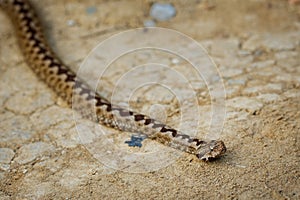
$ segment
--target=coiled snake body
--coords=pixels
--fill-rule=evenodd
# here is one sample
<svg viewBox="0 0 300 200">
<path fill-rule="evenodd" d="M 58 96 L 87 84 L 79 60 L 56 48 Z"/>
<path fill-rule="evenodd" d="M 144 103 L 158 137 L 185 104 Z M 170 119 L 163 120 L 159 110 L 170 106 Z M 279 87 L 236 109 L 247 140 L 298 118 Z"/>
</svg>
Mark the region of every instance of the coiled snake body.
<svg viewBox="0 0 300 200">
<path fill-rule="evenodd" d="M 111 104 L 110 102 L 91 90 L 89 88 L 85 82 L 77 78 L 75 73 L 62 63 L 48 45 L 45 39 L 39 22 L 33 8 L 27 0 L 0 0 L 0 5 L 11 17 L 17 31 L 19 43 L 28 64 L 37 75 L 41 79 L 71 106 L 85 118 L 92 120 L 100 124 L 124 131 L 136 132 L 145 134 L 149 138 L 154 139 L 168 146 L 196 155 L 199 159 L 206 160 L 211 160 L 219 157 L 225 153 L 226 148 L 222 140 L 214 140 L 206 141 L 191 137 L 160 122 L 145 115 L 130 111 Z"/>
</svg>

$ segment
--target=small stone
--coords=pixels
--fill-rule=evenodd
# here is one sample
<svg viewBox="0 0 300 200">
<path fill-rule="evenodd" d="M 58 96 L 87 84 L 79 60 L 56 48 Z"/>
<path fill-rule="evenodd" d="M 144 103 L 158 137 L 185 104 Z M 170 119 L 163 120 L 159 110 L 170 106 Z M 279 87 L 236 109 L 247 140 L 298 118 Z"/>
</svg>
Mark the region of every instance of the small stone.
<svg viewBox="0 0 300 200">
<path fill-rule="evenodd" d="M 74 20 L 68 20 L 67 23 L 68 26 L 75 26 L 76 25 L 76 21 Z"/>
<path fill-rule="evenodd" d="M 243 43 L 242 48 L 243 50 L 247 50 L 252 52 L 256 50 L 260 47 L 261 41 L 261 39 L 259 35 L 254 35 L 252 36 L 251 36 L 248 40 Z"/>
<path fill-rule="evenodd" d="M 282 90 L 282 85 L 280 84 L 271 83 L 263 86 L 257 86 L 245 88 L 243 92 L 246 94 L 261 93 L 266 92 L 264 93 L 272 91 L 273 92 L 281 92 Z"/>
<path fill-rule="evenodd" d="M 144 27 L 155 27 L 156 25 L 156 23 L 152 20 L 145 20 L 144 23 Z"/>
<path fill-rule="evenodd" d="M 244 70 L 240 69 L 229 67 L 222 66 L 222 68 L 221 73 L 223 77 L 227 78 L 236 76 L 243 73 L 243 71 Z"/>
<path fill-rule="evenodd" d="M 227 83 L 230 85 L 245 85 L 246 81 L 247 80 L 237 79 L 228 79 Z"/>
<path fill-rule="evenodd" d="M 180 62 L 181 61 L 177 58 L 172 58 L 171 63 L 174 64 L 179 64 Z"/>
<path fill-rule="evenodd" d="M 262 89 L 262 87 L 258 86 L 254 87 L 248 87 L 243 90 L 244 93 L 246 94 L 250 94 L 259 93 Z"/>
<path fill-rule="evenodd" d="M 61 128 L 58 124 L 57 129 L 56 127 L 48 130 L 46 133 L 47 133 L 45 136 L 44 141 L 46 140 L 46 136 L 47 136 L 52 139 L 50 140 L 55 140 L 57 145 L 57 146 L 65 148 L 73 148 L 77 146 L 80 142 L 78 136 L 77 128 L 75 127 L 65 129 Z"/>
<path fill-rule="evenodd" d="M 242 57 L 251 55 L 251 52 L 247 50 L 239 50 L 237 54 Z"/>
<path fill-rule="evenodd" d="M 293 90 L 289 90 L 283 93 L 284 96 L 288 98 L 300 98 L 300 91 L 296 89 L 291 89 Z"/>
<path fill-rule="evenodd" d="M 292 81 L 300 83 L 299 75 L 295 73 L 293 74 L 291 73 L 287 73 L 283 72 L 272 79 L 275 81 L 279 81 L 290 82 L 294 82 Z"/>
<path fill-rule="evenodd" d="M 0 162 L 0 169 L 4 171 L 5 171 L 9 170 L 10 166 L 9 164 L 1 164 Z"/>
<path fill-rule="evenodd" d="M 10 117 L 9 113 L 4 114 L 6 115 L 0 116 L 0 119 L 1 122 L 0 127 L 1 131 L 0 134 L 1 136 L 0 145 L 4 143 L 15 145 L 21 144 L 31 139 L 36 132 L 32 128 L 33 124 L 29 121 L 28 117 L 23 116 L 19 116 L 13 115 L 13 117 Z"/>
<path fill-rule="evenodd" d="M 92 14 L 96 13 L 97 9 L 96 7 L 92 6 L 91 6 L 87 8 L 86 11 L 87 14 Z"/>
<path fill-rule="evenodd" d="M 255 63 L 251 64 L 251 67 L 258 68 L 263 68 L 273 66 L 275 65 L 275 61 L 273 60 L 265 60 L 267 61 L 253 62 Z"/>
<path fill-rule="evenodd" d="M 19 151 L 19 154 L 15 160 L 17 162 L 20 164 L 25 164 L 30 162 L 36 159 L 41 156 L 48 154 L 54 151 L 55 150 L 54 146 L 43 142 L 35 142 L 37 143 L 33 143 L 22 146 Z"/>
<path fill-rule="evenodd" d="M 281 59 L 285 59 L 293 57 L 297 58 L 295 57 L 299 56 L 299 53 L 296 51 L 281 51 L 283 52 L 278 52 L 275 54 L 275 58 L 278 60 Z"/>
<path fill-rule="evenodd" d="M 228 97 L 232 97 L 237 93 L 239 92 L 240 88 L 239 86 L 235 85 L 236 86 L 231 86 L 226 89 L 226 96 Z"/>
<path fill-rule="evenodd" d="M 236 55 L 236 53 L 239 49 L 240 42 L 239 39 L 235 38 L 231 38 L 229 39 L 220 39 L 213 41 L 211 46 L 210 53 L 213 55 L 218 55 L 216 56 L 223 55 Z"/>
<path fill-rule="evenodd" d="M 233 120 L 240 121 L 247 120 L 247 118 L 249 114 L 250 113 L 248 113 L 244 111 L 230 111 L 226 112 L 226 118 L 230 120 L 231 119 L 235 119 Z"/>
<path fill-rule="evenodd" d="M 289 34 L 280 34 L 276 35 L 268 35 L 264 38 L 263 43 L 264 47 L 269 50 L 280 51 L 292 50 L 296 48 L 296 40 L 288 35 Z"/>
<path fill-rule="evenodd" d="M 297 36 L 294 36 L 294 33 L 287 33 L 283 34 L 270 34 L 258 35 L 254 35 L 247 40 L 242 46 L 242 49 L 249 50 L 253 52 L 256 50 L 260 49 L 262 47 L 267 50 L 280 51 L 292 50 L 296 48 L 297 40 Z"/>
<path fill-rule="evenodd" d="M 245 97 L 235 97 L 237 98 L 230 99 L 226 102 L 227 106 L 235 108 L 239 110 L 246 110 L 247 112 L 254 113 L 263 107 L 263 104 L 257 100 L 253 98 Z"/>
<path fill-rule="evenodd" d="M 29 91 L 20 92 L 9 98 L 5 105 L 5 107 L 17 113 L 25 114 L 29 114 L 34 112 L 35 111 L 40 108 L 44 108 L 54 103 L 53 99 L 51 97 L 51 93 L 42 93 L 44 92 L 39 93 L 33 90 L 29 90 Z"/>
<path fill-rule="evenodd" d="M 277 92 L 281 92 L 283 88 L 282 84 L 278 83 L 272 83 L 265 85 L 263 88 L 266 90 L 271 90 Z"/>
<path fill-rule="evenodd" d="M 257 98 L 265 103 L 269 103 L 277 101 L 281 98 L 280 97 L 278 94 L 262 94 L 258 96 L 257 97 Z"/>
<path fill-rule="evenodd" d="M 260 49 L 258 49 L 253 52 L 254 57 L 258 57 L 262 55 L 263 55 L 264 51 Z"/>
<path fill-rule="evenodd" d="M 150 12 L 150 16 L 154 19 L 158 21 L 165 21 L 169 20 L 173 17 L 175 16 L 176 12 L 175 7 L 174 9 L 173 5 L 166 3 L 154 3 L 151 8 Z"/>
<path fill-rule="evenodd" d="M 53 106 L 39 112 L 35 112 L 30 118 L 30 119 L 35 125 L 38 129 L 45 129 L 52 125 L 57 124 L 66 120 L 72 119 L 73 114 L 71 109 L 65 108 L 66 109 L 57 106 Z"/>
<path fill-rule="evenodd" d="M 0 148 L 0 163 L 7 164 L 9 164 L 14 156 L 15 154 L 13 150 L 8 148 Z"/>
</svg>

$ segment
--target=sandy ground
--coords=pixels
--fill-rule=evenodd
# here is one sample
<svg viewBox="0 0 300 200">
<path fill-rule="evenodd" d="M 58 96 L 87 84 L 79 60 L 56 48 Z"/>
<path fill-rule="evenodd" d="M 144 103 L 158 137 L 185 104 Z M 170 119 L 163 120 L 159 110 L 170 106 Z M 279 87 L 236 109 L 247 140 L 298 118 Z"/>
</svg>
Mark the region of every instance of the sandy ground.
<svg viewBox="0 0 300 200">
<path fill-rule="evenodd" d="M 173 29 L 185 34 L 204 46 L 218 67 L 226 92 L 226 115 L 223 116 L 225 121 L 222 132 L 214 133 L 224 141 L 228 149 L 227 153 L 220 159 L 210 163 L 199 161 L 194 156 L 171 151 L 156 142 L 145 140 L 142 148 L 130 148 L 123 142 L 129 139 L 131 134 L 116 131 L 101 127 L 107 135 L 106 139 L 116 145 L 117 153 L 110 157 L 101 153 L 110 152 L 102 141 L 87 136 L 86 132 L 78 127 L 79 121 L 74 121 L 72 109 L 68 108 L 52 91 L 31 72 L 20 52 L 10 21 L 2 11 L 0 15 L 0 97 L 0 199 L 182 199 L 300 199 L 299 159 L 300 107 L 300 5 L 295 1 L 276 0 L 248 1 L 206 1 L 191 0 L 187 1 L 172 1 L 177 13 L 173 19 L 163 22 L 157 22 L 155 26 Z M 173 55 L 160 51 L 147 51 L 123 56 L 112 64 L 103 77 L 103 83 L 98 86 L 99 92 L 107 98 L 115 91 L 114 101 L 121 104 L 127 98 L 131 108 L 156 117 L 192 135 L 195 129 L 198 137 L 207 137 L 211 115 L 211 106 L 214 101 L 208 88 L 215 88 L 214 75 L 208 77 L 212 80 L 207 87 L 201 78 L 194 76 L 194 72 L 185 61 Z M 51 0 L 33 1 L 45 25 L 45 31 L 52 47 L 62 59 L 76 71 L 91 50 L 102 41 L 117 33 L 143 26 L 145 21 L 150 20 L 149 11 L 153 1 L 127 0 L 112 1 L 92 0 L 67 0 L 61 1 Z M 118 84 L 119 79 L 135 66 L 153 62 L 164 64 L 168 69 L 153 68 L 149 71 L 145 70 L 137 71 Z M 175 94 L 157 85 L 140 85 L 136 88 L 132 86 L 142 80 L 155 82 L 161 80 L 171 88 L 184 95 L 181 103 Z M 192 97 L 176 76 L 168 73 L 169 69 L 176 69 L 179 74 L 186 76 L 193 87 Z M 118 154 L 119 149 L 128 154 L 137 155 L 141 151 L 150 157 L 134 157 Z M 171 37 L 165 37 L 163 42 L 168 42 L 166 48 L 180 42 Z M 111 54 L 124 47 L 129 48 L 131 44 L 129 39 L 127 45 L 114 44 Z M 197 55 L 188 44 L 189 56 Z M 89 81 L 95 72 L 93 70 L 85 79 Z M 151 38 L 151 32 L 145 31 L 141 33 Z M 191 105 L 196 97 L 196 108 Z M 179 122 L 183 123 L 182 127 L 178 127 Z"/>
</svg>

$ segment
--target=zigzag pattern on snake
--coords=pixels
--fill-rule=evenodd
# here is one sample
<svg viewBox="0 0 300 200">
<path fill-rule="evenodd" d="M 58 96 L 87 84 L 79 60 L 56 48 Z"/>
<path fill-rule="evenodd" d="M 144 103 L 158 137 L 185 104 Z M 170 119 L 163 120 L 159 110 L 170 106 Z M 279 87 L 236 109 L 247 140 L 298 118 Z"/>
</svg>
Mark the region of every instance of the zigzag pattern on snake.
<svg viewBox="0 0 300 200">
<path fill-rule="evenodd" d="M 0 0 L 0 5 L 8 14 L 11 17 L 17 31 L 19 44 L 22 51 L 28 64 L 37 75 L 41 79 L 71 106 L 85 118 L 106 126 L 125 131 L 142 133 L 148 137 L 176 149 L 196 155 L 199 159 L 208 161 L 219 157 L 226 152 L 226 148 L 224 142 L 220 140 L 214 140 L 206 141 L 191 137 L 160 122 L 145 115 L 141 114 L 113 105 L 107 100 L 96 93 L 89 89 L 88 85 L 83 81 L 72 71 L 64 64 L 59 59 L 51 49 L 44 37 L 39 21 L 35 12 L 30 3 L 26 0 Z"/>
</svg>

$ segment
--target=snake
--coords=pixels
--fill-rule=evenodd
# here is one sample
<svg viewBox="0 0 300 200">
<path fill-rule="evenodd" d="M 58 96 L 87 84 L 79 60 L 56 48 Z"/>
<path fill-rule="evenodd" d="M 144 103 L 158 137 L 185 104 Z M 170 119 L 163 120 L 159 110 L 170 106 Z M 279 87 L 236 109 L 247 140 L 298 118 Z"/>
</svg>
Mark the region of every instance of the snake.
<svg viewBox="0 0 300 200">
<path fill-rule="evenodd" d="M 172 148 L 195 155 L 200 160 L 207 161 L 211 161 L 224 155 L 226 151 L 226 146 L 222 140 L 205 140 L 190 136 L 163 123 L 146 115 L 117 106 L 112 103 L 98 93 L 91 90 L 87 83 L 79 77 L 66 65 L 62 62 L 49 45 L 44 35 L 40 20 L 32 4 L 27 0 L 0 0 L 0 6 L 5 13 L 7 13 L 13 23 L 20 48 L 24 56 L 26 62 L 40 80 L 44 81 L 49 87 L 53 89 L 58 96 L 65 100 L 67 104 L 71 107 L 83 117 L 96 123 L 122 131 L 144 134 L 148 138 L 154 140 Z"/>
</svg>

